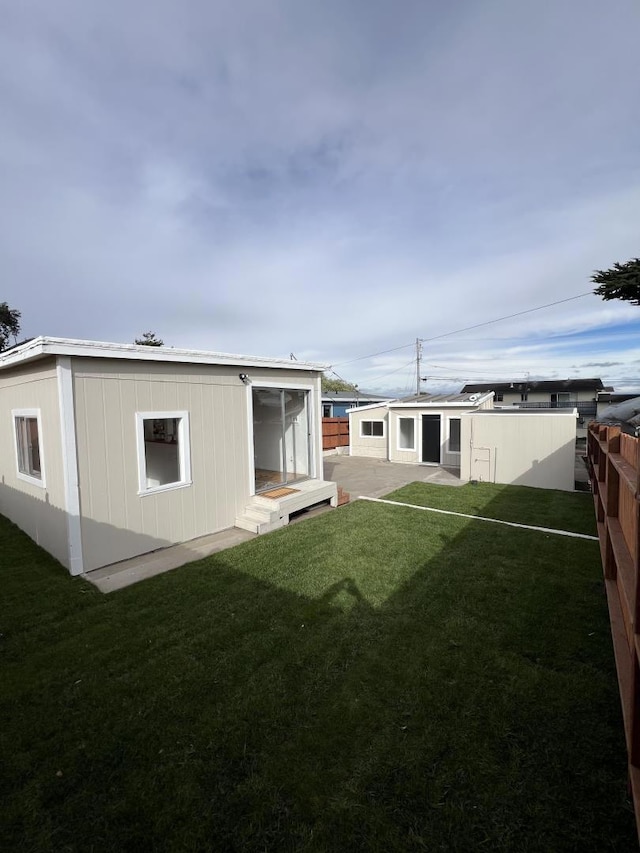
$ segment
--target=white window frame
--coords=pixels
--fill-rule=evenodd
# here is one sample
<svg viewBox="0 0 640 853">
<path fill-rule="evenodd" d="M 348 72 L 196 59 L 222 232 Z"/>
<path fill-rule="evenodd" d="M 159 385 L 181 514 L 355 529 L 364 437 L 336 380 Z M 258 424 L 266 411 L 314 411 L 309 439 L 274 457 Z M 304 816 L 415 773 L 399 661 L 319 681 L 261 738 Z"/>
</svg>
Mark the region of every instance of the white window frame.
<svg viewBox="0 0 640 853">
<path fill-rule="evenodd" d="M 407 452 L 416 452 L 416 443 L 417 431 L 416 418 L 412 416 L 399 416 L 397 418 L 397 450 Z M 402 447 L 400 442 L 401 436 L 401 431 L 400 422 L 404 420 L 413 421 L 413 446 L 409 447 Z"/>
<path fill-rule="evenodd" d="M 192 485 L 190 445 L 190 427 L 188 411 L 147 411 L 145 412 L 136 412 L 136 437 L 138 460 L 138 472 L 139 486 L 138 495 L 142 496 L 189 487 Z M 178 454 L 180 470 L 180 481 L 159 486 L 147 487 L 146 457 L 144 435 L 144 421 L 150 419 L 179 419 L 178 432 Z"/>
<path fill-rule="evenodd" d="M 461 451 L 462 440 L 461 427 L 461 418 L 457 417 L 447 417 L 447 453 L 451 455 L 460 455 Z M 451 422 L 455 420 L 459 422 L 460 426 L 460 448 L 457 450 L 452 450 L 450 446 L 451 440 Z"/>
<path fill-rule="evenodd" d="M 45 489 L 46 485 L 45 466 L 41 410 L 35 409 L 20 409 L 12 410 L 11 414 L 12 420 L 12 428 L 14 439 L 14 446 L 17 478 L 32 485 Z M 17 424 L 17 418 L 35 418 L 37 422 L 38 436 L 38 449 L 40 460 L 40 467 L 41 475 L 39 479 L 20 470 L 20 457 L 18 445 Z"/>
<path fill-rule="evenodd" d="M 385 438 L 385 421 L 382 419 L 372 419 L 369 418 L 360 420 L 360 438 L 369 439 L 380 439 Z M 382 435 L 365 435 L 363 432 L 363 427 L 364 423 L 382 423 Z"/>
</svg>

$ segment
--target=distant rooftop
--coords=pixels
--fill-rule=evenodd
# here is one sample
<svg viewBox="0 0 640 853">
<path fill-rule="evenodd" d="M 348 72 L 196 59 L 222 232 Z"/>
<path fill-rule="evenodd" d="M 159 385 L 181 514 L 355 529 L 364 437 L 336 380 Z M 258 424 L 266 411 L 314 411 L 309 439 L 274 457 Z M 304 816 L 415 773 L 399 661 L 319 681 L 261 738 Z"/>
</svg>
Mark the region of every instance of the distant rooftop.
<svg viewBox="0 0 640 853">
<path fill-rule="evenodd" d="M 516 392 L 539 391 L 560 392 L 565 391 L 602 391 L 604 386 L 600 378 L 586 378 L 584 379 L 532 380 L 505 382 L 468 383 L 464 386 L 461 393 L 477 393 L 490 390 L 501 393 L 512 391 Z"/>
<path fill-rule="evenodd" d="M 393 401 L 395 403 L 400 403 L 405 404 L 409 403 L 416 404 L 442 404 L 451 403 L 472 405 L 479 402 L 480 396 L 487 397 L 491 389 L 474 390 L 468 391 L 464 389 L 461 393 L 443 394 L 428 394 L 428 393 L 406 397 Z"/>
<path fill-rule="evenodd" d="M 388 396 L 382 396 L 378 394 L 357 390 L 359 391 L 322 391 L 322 398 L 334 401 L 353 402 L 362 400 L 377 401 L 385 401 L 391 398 Z"/>
</svg>

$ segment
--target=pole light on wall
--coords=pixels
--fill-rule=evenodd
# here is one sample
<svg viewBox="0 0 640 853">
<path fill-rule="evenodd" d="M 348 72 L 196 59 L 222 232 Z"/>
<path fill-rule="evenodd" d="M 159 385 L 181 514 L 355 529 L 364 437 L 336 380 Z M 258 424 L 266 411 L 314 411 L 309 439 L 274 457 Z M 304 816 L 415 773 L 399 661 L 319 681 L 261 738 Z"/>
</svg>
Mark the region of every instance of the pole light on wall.
<svg viewBox="0 0 640 853">
<path fill-rule="evenodd" d="M 239 379 L 246 385 L 250 384 L 250 379 L 247 373 L 239 373 Z"/>
</svg>

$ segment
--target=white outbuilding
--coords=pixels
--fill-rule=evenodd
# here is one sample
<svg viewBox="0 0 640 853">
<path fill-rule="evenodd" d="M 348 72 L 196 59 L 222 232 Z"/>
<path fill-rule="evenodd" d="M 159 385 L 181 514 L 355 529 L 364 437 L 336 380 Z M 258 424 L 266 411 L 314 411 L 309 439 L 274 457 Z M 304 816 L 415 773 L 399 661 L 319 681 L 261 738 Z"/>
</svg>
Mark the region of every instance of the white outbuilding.
<svg viewBox="0 0 640 853">
<path fill-rule="evenodd" d="M 532 486 L 573 491 L 575 486 L 575 447 L 577 410 L 493 409 L 493 392 L 465 393 L 450 395 L 421 395 L 349 410 L 350 454 L 412 464 L 442 466 L 458 472 L 461 479 Z"/>
<path fill-rule="evenodd" d="M 237 526 L 260 533 L 288 523 L 290 513 L 324 501 L 337 505 L 337 485 L 322 480 L 321 375 L 326 366 L 303 362 L 189 350 L 40 337 L 0 354 L 0 510 L 76 575 L 171 545 Z"/>
</svg>

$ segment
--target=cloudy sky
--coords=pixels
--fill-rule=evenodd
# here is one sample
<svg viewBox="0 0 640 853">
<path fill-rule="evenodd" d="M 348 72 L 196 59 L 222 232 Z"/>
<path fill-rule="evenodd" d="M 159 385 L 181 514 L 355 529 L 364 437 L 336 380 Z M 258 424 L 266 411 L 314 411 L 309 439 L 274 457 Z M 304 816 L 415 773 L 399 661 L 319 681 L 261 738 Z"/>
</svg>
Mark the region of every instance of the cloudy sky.
<svg viewBox="0 0 640 853">
<path fill-rule="evenodd" d="M 324 361 L 364 389 L 404 391 L 414 387 L 414 338 L 424 338 L 423 369 L 428 391 L 484 378 L 598 376 L 620 388 L 640 387 L 640 308 L 590 296 L 450 336 L 460 329 L 589 292 L 592 271 L 640 255 L 640 8 L 635 0 L 455 0 L 351 0 L 181 0 L 109 0 L 0 0 L 0 299 L 21 310 L 23 333 L 128 342 L 152 329 L 170 345 Z"/>
</svg>

